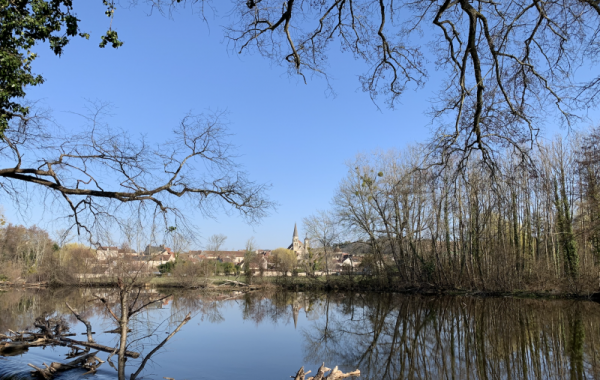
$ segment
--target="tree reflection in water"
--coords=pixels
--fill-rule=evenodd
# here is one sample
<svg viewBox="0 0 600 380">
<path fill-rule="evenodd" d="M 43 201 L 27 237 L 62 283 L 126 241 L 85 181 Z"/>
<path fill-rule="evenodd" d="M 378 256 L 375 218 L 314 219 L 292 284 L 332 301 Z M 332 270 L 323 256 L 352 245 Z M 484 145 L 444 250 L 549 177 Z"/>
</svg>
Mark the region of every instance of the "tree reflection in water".
<svg viewBox="0 0 600 380">
<path fill-rule="evenodd" d="M 580 301 L 546 301 L 505 298 L 429 297 L 388 294 L 332 293 L 287 293 L 283 292 L 212 295 L 186 291 L 174 294 L 170 299 L 165 329 L 172 331 L 189 313 L 209 323 L 225 323 L 223 308 L 227 305 L 228 313 L 239 310 L 244 319 L 258 325 L 295 324 L 301 339 L 304 358 L 299 357 L 297 365 L 319 365 L 323 362 L 340 366 L 343 371 L 361 369 L 361 379 L 558 379 L 600 378 L 600 304 Z M 0 296 L 0 331 L 20 329 L 32 324 L 34 318 L 45 312 L 65 315 L 73 325 L 79 323 L 65 306 L 66 301 L 87 318 L 93 317 L 108 327 L 115 324 L 102 305 L 88 302 L 92 294 L 101 290 L 78 289 L 67 291 L 25 292 L 6 293 Z M 160 312 L 161 320 L 149 309 L 129 324 L 132 330 L 130 343 L 139 337 L 151 335 L 166 315 Z M 137 349 L 144 355 L 163 339 L 163 335 L 132 343 L 131 349 Z M 126 365 L 135 369 L 140 362 L 133 360 Z M 118 309 L 117 298 L 111 300 L 111 306 Z M 290 375 L 298 368 L 290 368 Z"/>
<path fill-rule="evenodd" d="M 43 378 L 52 378 L 60 372 L 83 368 L 90 370 L 83 375 L 94 374 L 103 363 L 108 363 L 117 373 L 117 377 L 121 380 L 138 378 L 148 362 L 191 318 L 192 314 L 207 316 L 212 323 L 218 322 L 221 317 L 216 306 L 217 302 L 206 297 L 176 297 L 176 308 L 167 319 L 168 327 L 176 326 L 167 337 L 159 339 L 159 330 L 165 321 L 154 321 L 148 311 L 168 303 L 172 296 L 160 294 L 154 290 L 124 285 L 114 289 L 84 289 L 80 291 L 52 292 L 14 292 L 8 297 L 0 297 L 0 308 L 5 312 L 0 314 L 9 317 L 0 319 L 0 331 L 21 330 L 30 330 L 33 324 L 38 328 L 42 326 L 39 321 L 47 321 L 49 327 L 33 339 L 43 340 L 43 346 L 69 346 L 72 350 L 66 357 L 77 359 L 68 363 L 54 362 L 49 367 L 45 364 L 41 367 L 29 363 L 35 370 L 31 375 Z M 68 316 L 85 324 L 87 329 L 87 342 L 70 339 L 64 336 L 58 331 L 53 335 L 50 331 L 53 322 L 60 321 L 63 331 L 68 331 L 68 327 L 62 316 Z M 103 334 L 117 333 L 118 345 L 107 346 L 94 341 L 92 330 L 96 330 L 88 320 L 90 316 L 100 317 L 102 326 L 108 320 L 118 327 Z M 29 345 L 21 338 L 22 334 L 13 334 L 12 338 L 5 335 L 3 339 L 11 339 L 10 344 Z M 130 367 L 131 375 L 126 377 L 127 358 L 141 359 Z M 98 358 L 100 351 L 111 354 L 104 360 Z M 81 308 L 79 312 L 69 305 L 69 301 Z M 141 356 L 131 348 L 148 352 Z M 111 360 L 112 356 L 118 357 L 116 366 Z M 101 302 L 91 303 L 90 296 Z M 176 320 L 183 312 L 187 312 L 181 319 Z M 70 312 L 65 311 L 61 304 L 65 305 Z M 41 313 L 42 317 L 32 321 Z M 16 307 L 10 307 L 11 302 Z M 145 317 L 139 317 L 145 312 Z"/>
<path fill-rule="evenodd" d="M 364 379 L 517 379 L 530 378 L 541 379 L 567 379 L 600 378 L 600 368 L 597 354 L 600 341 L 600 306 L 594 303 L 575 301 L 532 301 L 528 300 L 455 297 L 427 298 L 414 296 L 376 295 L 330 295 L 321 296 L 312 306 L 323 310 L 324 316 L 303 329 L 305 344 L 306 361 L 313 362 L 325 361 L 339 363 L 349 368 L 360 367 Z"/>
</svg>

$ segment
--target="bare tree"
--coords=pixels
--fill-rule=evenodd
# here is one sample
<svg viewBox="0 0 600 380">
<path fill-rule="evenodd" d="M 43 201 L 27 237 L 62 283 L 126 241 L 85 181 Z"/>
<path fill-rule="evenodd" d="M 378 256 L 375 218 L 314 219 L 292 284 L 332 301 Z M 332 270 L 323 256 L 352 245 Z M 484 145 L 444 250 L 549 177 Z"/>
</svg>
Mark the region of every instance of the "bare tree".
<svg viewBox="0 0 600 380">
<path fill-rule="evenodd" d="M 233 160 L 233 146 L 229 143 L 224 112 L 185 116 L 164 142 L 156 145 L 148 143 L 143 136 L 136 138 L 129 133 L 111 128 L 105 120 L 110 108 L 106 103 L 91 103 L 89 115 L 84 116 L 87 126 L 76 132 L 63 131 L 39 115 L 10 125 L 0 142 L 0 154 L 4 168 L 0 170 L 0 187 L 17 205 L 26 204 L 33 191 L 40 190 L 40 194 L 50 199 L 55 206 L 66 206 L 68 220 L 71 226 L 95 239 L 105 235 L 131 217 L 151 223 L 159 221 L 166 226 L 178 226 L 178 232 L 187 228 L 186 209 L 211 217 L 216 209 L 234 210 L 250 221 L 262 218 L 273 205 L 265 196 L 266 185 L 253 183 Z"/>
<path fill-rule="evenodd" d="M 250 237 L 246 242 L 245 248 L 244 263 L 244 273 L 247 279 L 247 283 L 251 283 L 252 279 L 253 272 L 252 271 L 251 264 L 257 262 L 257 252 L 256 254 L 257 247 L 256 242 L 254 237 Z"/>
<path fill-rule="evenodd" d="M 172 248 L 174 252 L 179 253 L 187 250 L 189 246 L 191 237 L 185 233 L 188 231 L 182 230 L 184 231 L 178 229 L 174 226 L 169 226 L 166 231 L 166 241 Z"/>
<path fill-rule="evenodd" d="M 218 258 L 220 250 L 227 238 L 227 236 L 220 234 L 214 234 L 209 237 L 207 241 L 206 246 L 207 251 L 213 252 L 216 258 L 217 256 Z M 205 259 L 204 267 L 205 277 L 209 275 L 210 270 L 208 266 L 208 261 L 209 260 Z M 214 270 L 216 276 L 217 273 L 217 264 L 215 260 L 215 265 Z"/>
<path fill-rule="evenodd" d="M 207 250 L 213 252 L 218 256 L 219 252 L 220 252 L 223 245 L 227 238 L 227 236 L 223 234 L 213 234 L 208 238 L 206 246 Z"/>
<path fill-rule="evenodd" d="M 323 250 L 323 259 L 325 266 L 326 274 L 329 275 L 330 268 L 329 267 L 330 256 L 336 243 L 339 243 L 342 231 L 341 231 L 333 213 L 329 211 L 321 211 L 303 219 L 304 227 L 311 242 L 316 243 L 317 247 Z"/>
</svg>

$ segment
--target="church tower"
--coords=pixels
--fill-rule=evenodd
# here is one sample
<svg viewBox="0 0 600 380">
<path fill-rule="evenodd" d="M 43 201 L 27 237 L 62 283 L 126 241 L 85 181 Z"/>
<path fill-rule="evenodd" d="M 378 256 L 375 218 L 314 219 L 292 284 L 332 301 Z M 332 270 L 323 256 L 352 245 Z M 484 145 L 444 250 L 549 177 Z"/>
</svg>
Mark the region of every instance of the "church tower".
<svg viewBox="0 0 600 380">
<path fill-rule="evenodd" d="M 296 254 L 298 258 L 303 259 L 307 253 L 308 243 L 308 239 L 304 239 L 304 245 L 300 240 L 298 236 L 297 225 L 295 224 L 294 228 L 292 244 L 287 248 L 290 249 Z"/>
<path fill-rule="evenodd" d="M 294 252 L 298 253 L 301 247 L 299 246 L 301 245 L 300 242 L 298 235 L 297 229 L 297 225 L 295 224 L 294 228 L 293 237 L 293 241 L 292 243 Z"/>
</svg>

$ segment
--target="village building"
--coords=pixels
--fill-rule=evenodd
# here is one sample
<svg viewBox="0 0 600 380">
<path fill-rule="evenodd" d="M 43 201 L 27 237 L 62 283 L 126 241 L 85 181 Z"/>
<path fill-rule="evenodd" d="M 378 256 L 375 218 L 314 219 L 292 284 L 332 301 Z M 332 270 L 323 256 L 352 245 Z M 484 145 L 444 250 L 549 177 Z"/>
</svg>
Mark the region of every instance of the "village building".
<svg viewBox="0 0 600 380">
<path fill-rule="evenodd" d="M 155 246 L 147 245 L 144 251 L 144 254 L 147 255 L 163 254 L 167 249 L 168 248 L 164 245 Z"/>
<path fill-rule="evenodd" d="M 362 256 L 360 255 L 344 252 L 337 245 L 331 255 L 332 260 L 334 265 L 332 270 L 336 272 L 341 272 L 345 269 L 348 270 L 352 267 L 354 271 L 362 262 Z"/>
<path fill-rule="evenodd" d="M 169 262 L 175 262 L 176 260 L 175 253 L 170 250 L 170 248 L 166 247 L 166 251 L 161 254 L 155 255 L 151 255 L 147 261 L 147 266 L 152 268 L 156 268 L 161 265 L 165 264 Z M 140 259 L 143 260 L 145 259 Z"/>
<path fill-rule="evenodd" d="M 207 259 L 212 260 L 217 260 L 221 262 L 230 262 L 236 264 L 243 262 L 246 251 L 244 250 L 240 250 L 236 251 L 202 251 L 202 255 Z"/>
<path fill-rule="evenodd" d="M 159 266 L 166 263 L 176 261 L 176 254 L 168 247 L 164 246 L 151 246 L 149 244 L 141 255 L 131 249 L 120 249 L 117 247 L 110 247 L 100 246 L 96 251 L 96 256 L 98 261 L 97 270 L 105 271 L 107 274 L 111 272 L 113 267 L 117 267 L 119 262 L 129 265 L 136 270 L 153 270 Z"/>
<path fill-rule="evenodd" d="M 103 261 L 116 258 L 119 257 L 119 251 L 118 247 L 110 247 L 100 246 L 96 251 L 96 253 L 97 259 Z"/>
</svg>

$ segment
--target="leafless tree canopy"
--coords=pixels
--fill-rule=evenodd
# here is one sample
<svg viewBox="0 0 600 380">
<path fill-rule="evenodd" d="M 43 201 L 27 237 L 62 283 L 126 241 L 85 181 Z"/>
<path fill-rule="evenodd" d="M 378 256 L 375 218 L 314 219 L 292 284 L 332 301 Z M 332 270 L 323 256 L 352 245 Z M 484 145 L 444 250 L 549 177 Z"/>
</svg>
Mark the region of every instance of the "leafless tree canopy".
<svg viewBox="0 0 600 380">
<path fill-rule="evenodd" d="M 209 216 L 218 208 L 238 211 L 248 220 L 255 220 L 265 215 L 273 205 L 265 196 L 266 185 L 253 183 L 234 161 L 233 148 L 228 141 L 229 136 L 224 113 L 186 115 L 170 133 L 165 133 L 163 142 L 156 144 L 149 143 L 144 136 L 137 137 L 129 132 L 111 128 L 105 121 L 109 109 L 106 104 L 94 103 L 85 117 L 86 125 L 75 132 L 63 131 L 42 115 L 37 115 L 28 120 L 13 124 L 6 131 L 0 146 L 0 185 L 3 191 L 18 204 L 27 205 L 33 190 L 39 190 L 58 205 L 67 205 L 69 221 L 80 231 L 85 231 L 91 236 L 104 236 L 102 232 L 133 215 L 137 218 L 163 222 L 168 225 L 185 225 L 186 216 L 196 213 Z"/>
<path fill-rule="evenodd" d="M 540 143 L 531 154 L 533 165 L 523 165 L 509 149 L 497 158 L 496 181 L 490 181 L 490 168 L 475 160 L 470 161 L 459 177 L 451 176 L 452 171 L 433 166 L 425 170 L 414 170 L 423 160 L 421 149 L 409 148 L 400 152 L 392 151 L 358 155 L 355 160 L 348 163 L 348 174 L 341 182 L 332 203 L 342 226 L 353 240 L 367 245 L 367 259 L 361 263 L 370 273 L 401 283 L 435 284 L 439 288 L 475 288 L 490 291 L 507 291 L 515 289 L 569 289 L 573 292 L 582 291 L 595 292 L 600 264 L 600 161 L 596 160 L 590 150 L 598 140 L 598 128 L 546 143 Z M 394 267 L 394 278 L 390 272 L 382 269 Z"/>
<path fill-rule="evenodd" d="M 334 246 L 340 243 L 342 236 L 342 231 L 336 215 L 330 211 L 319 210 L 315 213 L 303 219 L 303 224 L 310 241 L 322 252 L 313 251 L 314 254 L 310 261 L 314 262 L 324 259 L 326 273 L 329 274 L 331 254 L 334 250 Z"/>
<path fill-rule="evenodd" d="M 222 247 L 227 238 L 228 237 L 223 234 L 212 234 L 208 239 L 206 244 L 206 248 L 207 250 L 215 253 L 218 254 Z"/>
<path fill-rule="evenodd" d="M 525 154 L 534 141 L 543 123 L 550 115 L 569 126 L 578 116 L 578 111 L 597 105 L 600 77 L 596 71 L 579 81 L 576 71 L 581 67 L 596 64 L 600 46 L 598 41 L 600 4 L 597 0 L 542 1 L 536 0 L 497 1 L 439 0 L 412 1 L 375 0 L 235 0 L 230 17 L 232 22 L 224 29 L 236 52 L 258 53 L 304 77 L 308 74 L 328 77 L 328 54 L 332 48 L 340 48 L 367 63 L 369 69 L 359 77 L 362 87 L 374 99 L 382 96 L 392 108 L 406 89 L 421 87 L 429 77 L 424 65 L 431 61 L 447 76 L 433 100 L 430 112 L 437 129 L 431 140 L 431 150 L 444 159 L 454 155 L 467 159 L 474 150 L 480 150 L 485 158 L 492 158 L 499 147 L 518 146 Z M 148 0 L 164 12 L 181 1 Z M 187 2 L 205 7 L 209 0 L 192 0 Z"/>
</svg>

